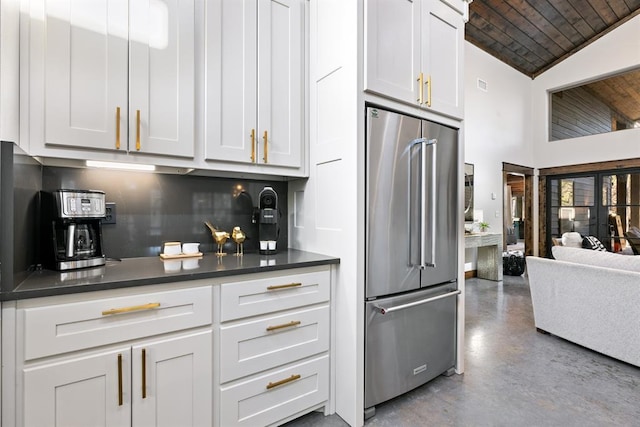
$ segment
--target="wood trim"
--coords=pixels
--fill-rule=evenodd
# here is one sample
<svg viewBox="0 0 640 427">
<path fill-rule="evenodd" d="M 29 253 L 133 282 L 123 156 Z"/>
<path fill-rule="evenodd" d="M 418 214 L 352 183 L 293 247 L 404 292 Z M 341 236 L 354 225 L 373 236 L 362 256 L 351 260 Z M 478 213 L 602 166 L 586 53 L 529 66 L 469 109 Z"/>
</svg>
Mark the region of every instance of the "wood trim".
<svg viewBox="0 0 640 427">
<path fill-rule="evenodd" d="M 469 279 L 475 277 L 477 277 L 477 270 L 471 270 L 469 271 L 465 271 L 465 279 Z"/>
<path fill-rule="evenodd" d="M 524 175 L 533 175 L 534 173 L 534 169 L 532 168 L 521 166 L 506 162 L 501 163 L 503 167 L 503 171 L 507 172 L 520 173 Z"/>
<path fill-rule="evenodd" d="M 539 198 L 539 249 L 538 254 L 542 257 L 547 257 L 547 246 L 546 239 L 547 241 L 546 218 L 546 179 L 540 179 L 538 184 Z"/>
<path fill-rule="evenodd" d="M 582 164 L 562 166 L 539 169 L 539 176 L 542 177 L 558 175 L 581 173 L 597 172 L 609 170 L 623 169 L 640 167 L 640 158 L 630 158 L 632 159 L 627 159 L 611 161 L 587 163 Z"/>
</svg>

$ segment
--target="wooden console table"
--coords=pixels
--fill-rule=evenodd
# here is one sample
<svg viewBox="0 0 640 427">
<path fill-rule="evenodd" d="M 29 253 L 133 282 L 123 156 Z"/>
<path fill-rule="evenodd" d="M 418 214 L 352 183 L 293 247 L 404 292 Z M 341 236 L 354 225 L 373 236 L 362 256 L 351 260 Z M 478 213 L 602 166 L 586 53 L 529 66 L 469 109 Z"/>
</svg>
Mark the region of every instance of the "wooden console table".
<svg viewBox="0 0 640 427">
<path fill-rule="evenodd" d="M 465 234 L 465 248 L 477 248 L 477 277 L 479 278 L 497 281 L 503 280 L 502 244 L 503 238 L 502 234 L 496 233 L 481 233 L 477 234 Z"/>
</svg>

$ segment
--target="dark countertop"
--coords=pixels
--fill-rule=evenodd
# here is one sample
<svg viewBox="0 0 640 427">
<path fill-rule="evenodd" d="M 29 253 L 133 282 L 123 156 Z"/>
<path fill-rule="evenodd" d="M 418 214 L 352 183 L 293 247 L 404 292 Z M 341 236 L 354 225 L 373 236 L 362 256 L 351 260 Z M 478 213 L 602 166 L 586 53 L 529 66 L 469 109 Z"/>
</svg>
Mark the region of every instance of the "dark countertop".
<svg viewBox="0 0 640 427">
<path fill-rule="evenodd" d="M 289 249 L 273 255 L 260 255 L 256 253 L 249 253 L 239 257 L 229 254 L 220 258 L 212 253 L 207 253 L 201 258 L 190 258 L 179 260 L 163 260 L 159 257 L 126 258 L 120 261 L 108 260 L 105 266 L 62 272 L 47 270 L 33 272 L 12 291 L 0 293 L 0 300 L 5 301 L 110 289 L 183 281 L 204 279 L 322 265 L 340 263 L 339 258 L 303 251 Z"/>
</svg>

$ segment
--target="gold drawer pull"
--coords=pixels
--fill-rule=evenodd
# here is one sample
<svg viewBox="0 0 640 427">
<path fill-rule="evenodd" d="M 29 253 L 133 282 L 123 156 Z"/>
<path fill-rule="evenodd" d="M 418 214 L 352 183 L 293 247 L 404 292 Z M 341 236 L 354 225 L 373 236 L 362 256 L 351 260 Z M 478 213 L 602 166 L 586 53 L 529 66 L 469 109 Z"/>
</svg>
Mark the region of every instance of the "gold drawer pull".
<svg viewBox="0 0 640 427">
<path fill-rule="evenodd" d="M 263 135 L 264 145 L 264 153 L 263 157 L 264 163 L 268 163 L 268 131 L 265 130 Z"/>
<path fill-rule="evenodd" d="M 296 374 L 288 378 L 274 382 L 269 382 L 266 387 L 266 389 L 271 389 L 299 379 L 300 379 L 302 375 Z"/>
<path fill-rule="evenodd" d="M 298 287 L 302 286 L 302 283 L 289 283 L 291 284 L 277 285 L 268 286 L 267 289 L 268 290 L 275 290 L 289 288 Z"/>
<path fill-rule="evenodd" d="M 255 163 L 256 161 L 255 154 L 256 156 L 256 146 L 255 129 L 252 129 L 251 132 L 251 163 Z"/>
<path fill-rule="evenodd" d="M 301 324 L 301 321 L 291 321 L 291 322 L 284 324 L 273 326 L 269 326 L 265 329 L 268 331 L 272 331 L 276 330 L 290 327 L 297 326 Z"/>
<path fill-rule="evenodd" d="M 139 151 L 141 150 L 141 123 L 140 110 L 136 110 L 136 150 Z"/>
<path fill-rule="evenodd" d="M 431 76 L 430 74 L 427 78 L 426 84 L 427 88 L 427 101 L 426 103 L 427 107 L 431 107 L 432 101 L 432 83 Z"/>
<path fill-rule="evenodd" d="M 146 349 L 143 348 L 141 353 L 142 363 L 142 399 L 144 399 L 147 397 L 146 384 Z"/>
<path fill-rule="evenodd" d="M 102 312 L 103 317 L 104 316 L 118 314 L 131 312 L 147 310 L 151 310 L 160 307 L 161 303 L 148 303 L 148 304 L 126 307 L 110 309 Z"/>
<path fill-rule="evenodd" d="M 122 364 L 123 362 L 122 358 L 122 354 L 118 354 L 117 358 L 118 368 L 118 406 L 122 406 L 123 404 L 123 368 Z"/>
<path fill-rule="evenodd" d="M 120 139 L 120 126 L 121 116 L 120 118 L 121 112 L 121 108 L 117 106 L 116 111 L 116 149 L 120 150 L 120 144 L 121 146 Z"/>
</svg>

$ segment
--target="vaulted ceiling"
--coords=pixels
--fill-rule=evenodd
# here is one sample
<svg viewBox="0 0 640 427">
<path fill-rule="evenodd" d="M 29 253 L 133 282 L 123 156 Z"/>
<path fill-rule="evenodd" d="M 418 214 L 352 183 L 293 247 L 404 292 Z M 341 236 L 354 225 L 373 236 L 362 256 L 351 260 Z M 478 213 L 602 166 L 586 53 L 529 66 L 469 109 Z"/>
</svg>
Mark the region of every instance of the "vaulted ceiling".
<svg viewBox="0 0 640 427">
<path fill-rule="evenodd" d="M 533 78 L 640 13 L 640 0 L 474 0 L 470 5 L 469 21 L 465 27 L 466 40 L 519 71 Z"/>
</svg>

